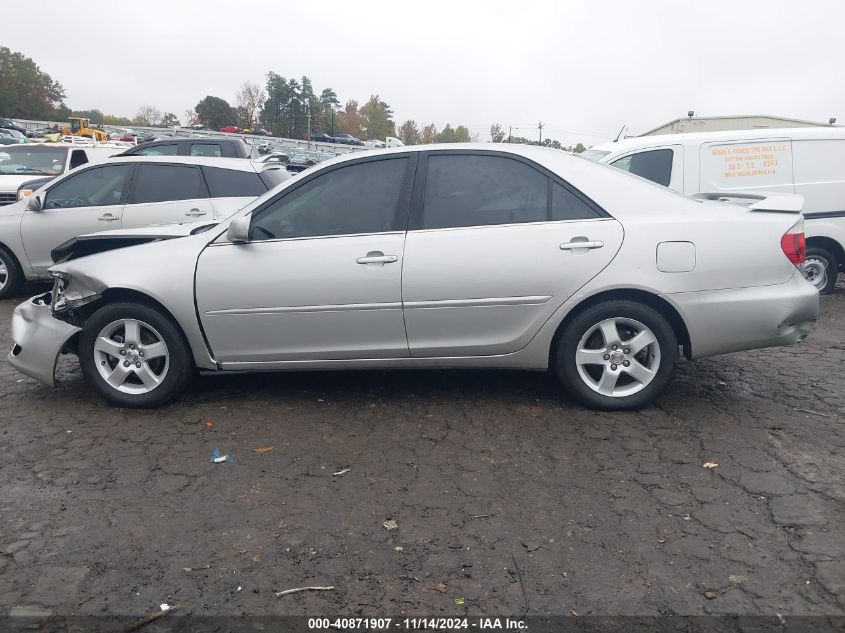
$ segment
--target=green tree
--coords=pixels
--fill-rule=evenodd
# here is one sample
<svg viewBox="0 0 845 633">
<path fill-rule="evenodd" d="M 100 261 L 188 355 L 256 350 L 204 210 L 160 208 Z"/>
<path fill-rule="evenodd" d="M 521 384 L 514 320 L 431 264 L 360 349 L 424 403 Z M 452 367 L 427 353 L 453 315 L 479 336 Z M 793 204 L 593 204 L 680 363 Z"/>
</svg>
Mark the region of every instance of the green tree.
<svg viewBox="0 0 845 633">
<path fill-rule="evenodd" d="M 462 125 L 453 129 L 448 122 L 441 132 L 437 133 L 435 138 L 435 142 L 440 143 L 455 143 L 470 142 L 471 138 L 468 128 Z"/>
<path fill-rule="evenodd" d="M 366 139 L 371 140 L 385 140 L 387 136 L 395 136 L 395 124 L 392 118 L 393 113 L 388 104 L 380 99 L 378 95 L 371 95 L 370 99 L 365 103 L 360 112 L 363 130 Z"/>
<path fill-rule="evenodd" d="M 571 150 L 575 153 L 581 153 L 585 151 L 586 151 L 586 147 L 580 142 Z"/>
<path fill-rule="evenodd" d="M 261 112 L 261 121 L 274 135 L 287 136 L 289 131 L 288 119 L 289 115 L 289 106 L 292 96 L 286 79 L 271 70 L 267 75 L 266 91 L 267 97 Z"/>
<path fill-rule="evenodd" d="M 210 129 L 215 130 L 225 126 L 234 124 L 236 119 L 236 114 L 234 110 L 227 101 L 221 98 L 212 96 L 207 96 L 199 102 L 198 102 L 194 109 L 198 119 L 201 123 Z"/>
<path fill-rule="evenodd" d="M 502 143 L 506 136 L 502 126 L 498 123 L 491 125 L 490 132 L 491 142 L 496 143 Z"/>
<path fill-rule="evenodd" d="M 323 131 L 331 134 L 335 134 L 335 120 L 336 112 L 340 105 L 340 102 L 335 91 L 329 88 L 324 88 L 319 97 L 321 112 L 321 125 L 317 131 Z"/>
<path fill-rule="evenodd" d="M 420 132 L 415 121 L 411 120 L 408 120 L 399 127 L 398 134 L 400 140 L 407 145 L 412 145 L 419 144 L 421 140 Z"/>
<path fill-rule="evenodd" d="M 180 121 L 174 113 L 166 112 L 161 118 L 160 125 L 163 127 L 176 127 L 180 126 Z"/>
<path fill-rule="evenodd" d="M 64 117 L 68 112 L 64 105 L 65 92 L 62 86 L 39 68 L 32 59 L 4 47 L 0 47 L 0 112 L 3 116 L 27 119 L 46 119 L 57 118 L 60 112 Z"/>
<path fill-rule="evenodd" d="M 473 140 L 468 128 L 460 124 L 455 130 L 455 142 L 463 143 L 470 142 Z"/>
<path fill-rule="evenodd" d="M 314 92 L 311 80 L 306 76 L 302 76 L 301 81 L 300 99 L 302 103 L 304 112 L 305 135 L 301 138 L 307 138 L 309 119 L 310 118 L 311 132 L 321 131 L 321 103 L 317 96 Z"/>
</svg>

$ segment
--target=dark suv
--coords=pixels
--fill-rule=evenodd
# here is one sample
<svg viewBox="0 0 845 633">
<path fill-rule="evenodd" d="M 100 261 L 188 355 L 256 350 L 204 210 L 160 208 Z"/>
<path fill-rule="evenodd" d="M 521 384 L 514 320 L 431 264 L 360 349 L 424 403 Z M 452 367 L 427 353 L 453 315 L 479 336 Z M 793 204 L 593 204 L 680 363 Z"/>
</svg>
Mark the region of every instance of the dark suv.
<svg viewBox="0 0 845 633">
<path fill-rule="evenodd" d="M 127 156 L 193 156 L 243 158 L 256 158 L 259 154 L 254 147 L 237 138 L 170 138 L 140 144 L 125 151 L 120 155 Z"/>
</svg>

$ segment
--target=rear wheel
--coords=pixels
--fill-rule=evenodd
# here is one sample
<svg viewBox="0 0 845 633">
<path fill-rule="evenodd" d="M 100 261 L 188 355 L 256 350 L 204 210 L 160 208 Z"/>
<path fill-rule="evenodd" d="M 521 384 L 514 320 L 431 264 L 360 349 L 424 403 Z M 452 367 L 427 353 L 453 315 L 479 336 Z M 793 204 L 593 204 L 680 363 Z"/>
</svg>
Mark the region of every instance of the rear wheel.
<svg viewBox="0 0 845 633">
<path fill-rule="evenodd" d="M 194 367 L 189 348 L 179 328 L 169 317 L 146 305 L 131 303 L 119 303 L 103 306 L 87 321 L 80 335 L 78 352 L 83 373 L 87 381 L 112 404 L 124 407 L 154 407 L 169 401 L 179 394 L 191 378 Z"/>
<path fill-rule="evenodd" d="M 0 247 L 0 299 L 4 299 L 14 295 L 18 292 L 24 280 L 22 272 L 15 257 L 5 248 Z"/>
<path fill-rule="evenodd" d="M 663 391 L 672 379 L 678 360 L 678 342 L 672 327 L 662 315 L 648 306 L 631 301 L 620 300 L 606 302 L 587 309 L 570 323 L 558 338 L 554 366 L 558 379 L 577 400 L 588 407 L 609 410 L 637 409 L 647 405 Z"/>
<path fill-rule="evenodd" d="M 804 273 L 806 278 L 818 289 L 821 294 L 828 294 L 833 291 L 836 283 L 838 272 L 838 263 L 834 255 L 829 251 L 823 248 L 816 246 L 809 246 L 807 250 L 804 266 Z"/>
</svg>

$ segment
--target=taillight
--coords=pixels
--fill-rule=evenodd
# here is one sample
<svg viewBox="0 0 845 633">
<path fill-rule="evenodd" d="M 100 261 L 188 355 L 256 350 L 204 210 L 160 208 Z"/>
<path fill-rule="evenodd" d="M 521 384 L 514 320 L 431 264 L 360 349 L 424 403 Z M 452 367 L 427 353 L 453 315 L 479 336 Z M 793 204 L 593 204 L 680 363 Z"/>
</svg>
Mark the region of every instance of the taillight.
<svg viewBox="0 0 845 633">
<path fill-rule="evenodd" d="M 786 233 L 781 237 L 781 247 L 785 255 L 794 265 L 798 266 L 803 265 L 806 257 L 806 244 L 802 219 L 797 223 Z"/>
</svg>

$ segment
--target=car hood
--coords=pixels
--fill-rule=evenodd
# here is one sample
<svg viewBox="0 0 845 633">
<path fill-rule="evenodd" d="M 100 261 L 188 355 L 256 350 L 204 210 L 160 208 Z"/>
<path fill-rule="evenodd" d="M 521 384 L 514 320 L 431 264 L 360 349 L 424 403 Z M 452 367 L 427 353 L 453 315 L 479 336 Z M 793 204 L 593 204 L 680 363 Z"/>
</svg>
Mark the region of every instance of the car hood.
<svg viewBox="0 0 845 633">
<path fill-rule="evenodd" d="M 42 174 L 32 174 L 16 175 L 0 174 L 0 193 L 17 193 L 19 187 L 23 184 L 29 181 L 46 177 Z"/>
<path fill-rule="evenodd" d="M 53 262 L 57 264 L 102 252 L 158 241 L 181 238 L 202 233 L 215 227 L 218 223 L 184 223 L 178 224 L 156 225 L 131 229 L 118 229 L 83 235 L 75 237 L 54 248 L 51 252 Z"/>
</svg>

